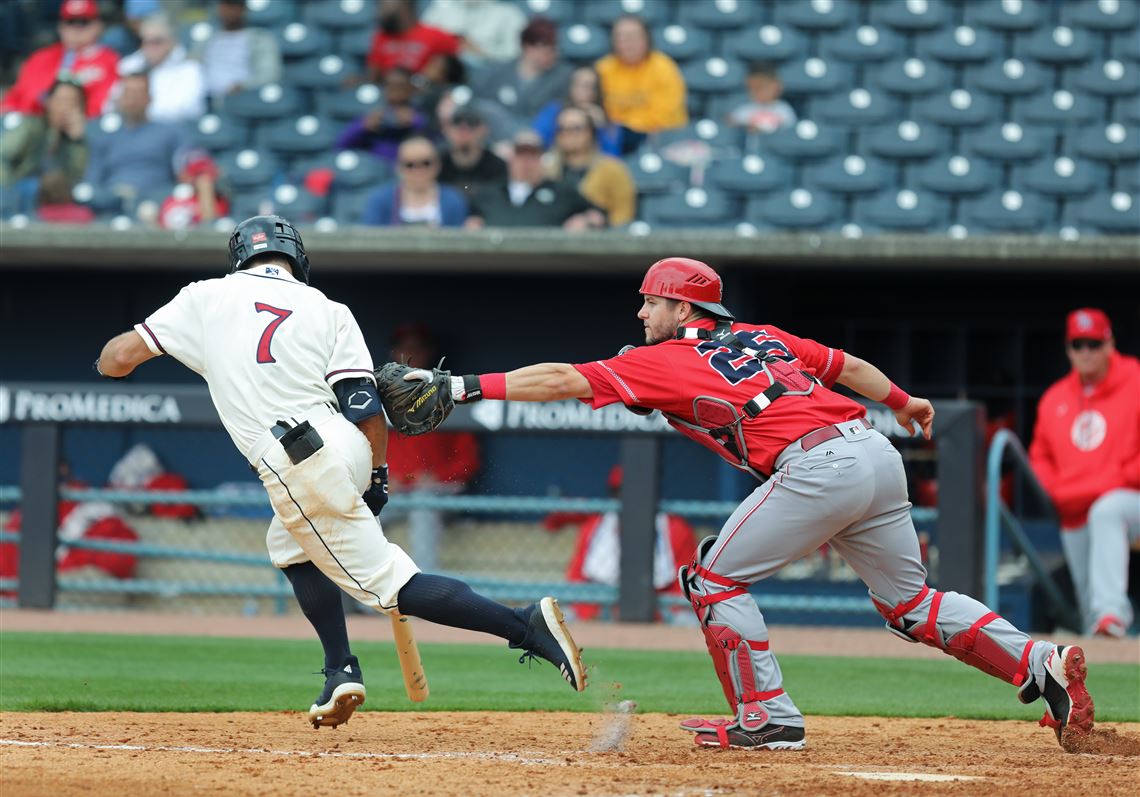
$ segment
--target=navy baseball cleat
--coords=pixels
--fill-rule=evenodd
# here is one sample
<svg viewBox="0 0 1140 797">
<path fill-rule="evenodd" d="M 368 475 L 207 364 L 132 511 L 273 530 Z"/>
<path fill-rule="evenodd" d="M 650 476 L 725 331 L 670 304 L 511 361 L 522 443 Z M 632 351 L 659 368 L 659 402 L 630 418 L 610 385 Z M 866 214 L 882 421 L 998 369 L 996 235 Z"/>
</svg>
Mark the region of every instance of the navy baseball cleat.
<svg viewBox="0 0 1140 797">
<path fill-rule="evenodd" d="M 1044 688 L 1039 687 L 1034 678 L 1029 678 L 1018 692 L 1018 699 L 1028 705 L 1043 696 L 1046 704 L 1046 712 L 1040 721 L 1041 725 L 1053 728 L 1059 741 L 1063 743 L 1063 733 L 1067 727 L 1072 734 L 1087 735 L 1094 725 L 1094 703 L 1085 685 L 1087 663 L 1083 649 L 1078 646 L 1056 646 L 1045 661 Z"/>
<path fill-rule="evenodd" d="M 529 657 L 540 657 L 549 661 L 557 667 L 567 682 L 578 692 L 583 691 L 588 683 L 580 651 L 570 634 L 556 599 L 544 596 L 538 603 L 517 611 L 526 618 L 528 625 L 527 636 L 518 644 L 510 644 L 511 648 L 520 648 L 525 651 L 518 661 L 523 664 Z"/>
<path fill-rule="evenodd" d="M 731 722 L 725 722 L 712 732 L 699 732 L 693 741 L 699 746 L 735 749 L 800 750 L 806 748 L 805 728 L 770 724 L 762 727 L 756 731 L 747 731 Z"/>
<path fill-rule="evenodd" d="M 356 656 L 349 656 L 340 669 L 322 669 L 326 679 L 323 691 L 309 710 L 308 717 L 314 728 L 325 726 L 334 727 L 347 722 L 357 707 L 363 703 L 366 695 L 362 673 Z"/>
</svg>

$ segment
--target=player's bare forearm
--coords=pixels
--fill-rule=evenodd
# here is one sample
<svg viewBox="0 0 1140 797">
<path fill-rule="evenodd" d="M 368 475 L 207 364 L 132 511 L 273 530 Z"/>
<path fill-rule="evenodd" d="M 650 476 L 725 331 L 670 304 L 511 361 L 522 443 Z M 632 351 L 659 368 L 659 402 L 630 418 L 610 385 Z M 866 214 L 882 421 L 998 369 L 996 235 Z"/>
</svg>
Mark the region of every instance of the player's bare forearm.
<svg viewBox="0 0 1140 797">
<path fill-rule="evenodd" d="M 372 455 L 372 465 L 374 469 L 386 463 L 386 452 L 388 437 L 388 430 L 386 420 L 383 413 L 366 419 L 356 424 L 367 439 L 371 447 Z"/>
<path fill-rule="evenodd" d="M 518 401 L 549 401 L 576 398 L 590 398 L 593 394 L 589 381 L 571 365 L 563 363 L 542 363 L 511 371 L 506 374 L 506 399 Z"/>
<path fill-rule="evenodd" d="M 150 351 L 142 337 L 134 329 L 114 337 L 106 343 L 100 354 L 98 362 L 98 369 L 100 373 L 106 376 L 115 378 L 127 376 L 141 363 L 158 356 Z"/>
<path fill-rule="evenodd" d="M 841 384 L 845 385 L 861 395 L 872 400 L 881 402 L 887 395 L 890 389 L 890 380 L 882 371 L 872 364 L 848 353 L 845 353 L 844 366 L 837 380 Z"/>
<path fill-rule="evenodd" d="M 913 423 L 918 424 L 921 433 L 927 440 L 931 439 L 934 408 L 928 400 L 916 397 L 911 397 L 894 385 L 884 373 L 872 364 L 850 354 L 846 354 L 843 368 L 837 381 L 867 398 L 885 404 L 893 410 L 898 424 L 911 436 L 914 432 Z"/>
</svg>

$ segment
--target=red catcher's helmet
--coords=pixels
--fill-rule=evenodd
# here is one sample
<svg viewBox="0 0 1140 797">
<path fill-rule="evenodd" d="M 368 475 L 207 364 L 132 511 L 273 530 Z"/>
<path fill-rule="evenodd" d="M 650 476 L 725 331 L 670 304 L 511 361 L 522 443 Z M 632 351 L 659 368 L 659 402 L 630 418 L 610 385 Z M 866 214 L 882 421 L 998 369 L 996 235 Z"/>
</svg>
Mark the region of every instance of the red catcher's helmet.
<svg viewBox="0 0 1140 797">
<path fill-rule="evenodd" d="M 647 272 L 640 289 L 641 295 L 651 295 L 686 301 L 717 316 L 731 320 L 735 317 L 721 304 L 722 294 L 722 284 L 719 275 L 705 263 L 689 258 L 671 257 L 660 260 L 652 265 Z"/>
</svg>

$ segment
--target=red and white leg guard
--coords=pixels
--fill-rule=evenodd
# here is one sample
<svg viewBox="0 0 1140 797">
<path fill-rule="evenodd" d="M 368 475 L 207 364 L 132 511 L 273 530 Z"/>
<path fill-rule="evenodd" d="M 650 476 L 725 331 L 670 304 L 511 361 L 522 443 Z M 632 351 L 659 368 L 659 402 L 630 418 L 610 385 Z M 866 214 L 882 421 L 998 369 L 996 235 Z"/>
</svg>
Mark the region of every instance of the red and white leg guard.
<svg viewBox="0 0 1140 797">
<path fill-rule="evenodd" d="M 939 616 L 945 599 L 963 598 L 958 593 L 936 591 L 925 585 L 916 596 L 893 607 L 878 596 L 871 594 L 873 603 L 886 620 L 887 629 L 908 641 L 919 642 L 938 648 L 969 665 L 1019 687 L 1028 677 L 1029 657 L 1033 644 L 1030 639 L 1016 654 L 998 642 L 986 629 L 991 623 L 1002 619 L 996 612 L 986 611 L 971 621 L 958 618 L 952 622 Z M 982 606 L 971 599 L 967 599 L 972 606 Z"/>
</svg>

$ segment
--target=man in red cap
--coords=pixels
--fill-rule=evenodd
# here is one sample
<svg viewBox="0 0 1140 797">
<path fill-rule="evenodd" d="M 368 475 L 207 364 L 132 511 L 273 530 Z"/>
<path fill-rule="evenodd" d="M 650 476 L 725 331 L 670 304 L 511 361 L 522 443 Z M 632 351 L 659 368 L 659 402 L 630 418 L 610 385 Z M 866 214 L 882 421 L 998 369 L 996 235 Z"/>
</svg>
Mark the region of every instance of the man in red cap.
<svg viewBox="0 0 1140 797">
<path fill-rule="evenodd" d="M 0 112 L 16 111 L 28 114 L 43 114 L 44 100 L 58 78 L 69 77 L 82 84 L 86 93 L 88 117 L 96 117 L 101 113 L 117 77 L 118 53 L 99 43 L 104 29 L 96 0 L 64 0 L 60 8 L 60 21 L 57 29 L 61 41 L 33 52 L 24 63 L 14 84 L 0 103 Z"/>
<path fill-rule="evenodd" d="M 892 409 L 899 425 L 912 435 L 915 423 L 929 440 L 935 411 L 928 400 L 907 395 L 875 366 L 855 356 L 769 325 L 737 322 L 722 303 L 722 282 L 712 267 L 693 259 L 674 257 L 656 262 L 644 276 L 639 313 L 647 346 L 627 347 L 615 357 L 583 364 L 543 363 L 503 373 L 449 377 L 452 397 L 462 403 L 483 399 L 542 401 L 576 398 L 596 408 L 619 402 L 637 413 L 660 411 L 672 427 L 752 475 L 761 483 L 727 519 L 719 534 L 701 541 L 692 562 L 680 570 L 679 583 L 695 612 L 732 714 L 728 719 L 693 718 L 680 724 L 701 746 L 752 749 L 802 749 L 805 745 L 804 716 L 784 689 L 780 667 L 770 647 L 767 625 L 748 588 L 827 543 L 850 564 L 869 588 L 870 598 L 894 635 L 931 646 L 1017 687 L 1020 702 L 1046 701 L 1044 724 L 1051 726 L 1068 751 L 1093 727 L 1094 707 L 1085 685 L 1085 654 L 1081 647 L 1034 640 L 970 596 L 930 588 L 911 514 L 902 459 L 895 447 L 866 421 L 866 407 L 830 389 L 837 383 Z M 433 379 L 431 372 L 413 371 L 406 379 Z"/>
<path fill-rule="evenodd" d="M 1041 398 L 1029 454 L 1032 467 L 1054 503 L 1060 517 L 1063 549 L 1073 580 L 1085 633 L 1117 637 L 1126 635 L 1134 616 L 1127 592 L 1129 548 L 1140 546 L 1140 360 L 1116 352 L 1109 318 L 1100 309 L 1084 308 L 1069 313 L 1066 329 L 1066 352 L 1073 370 L 1049 388 Z"/>
</svg>

